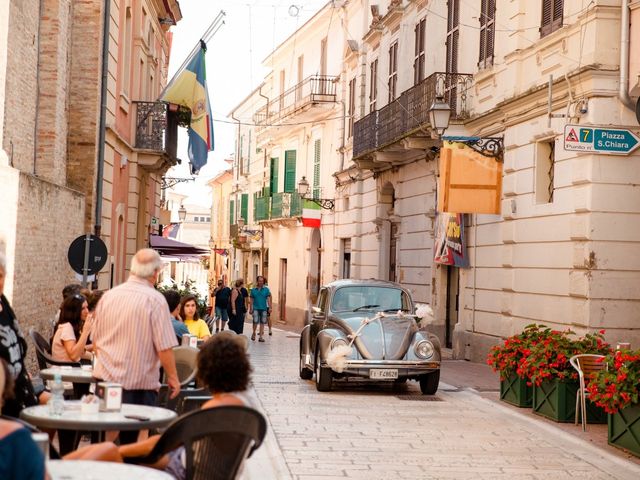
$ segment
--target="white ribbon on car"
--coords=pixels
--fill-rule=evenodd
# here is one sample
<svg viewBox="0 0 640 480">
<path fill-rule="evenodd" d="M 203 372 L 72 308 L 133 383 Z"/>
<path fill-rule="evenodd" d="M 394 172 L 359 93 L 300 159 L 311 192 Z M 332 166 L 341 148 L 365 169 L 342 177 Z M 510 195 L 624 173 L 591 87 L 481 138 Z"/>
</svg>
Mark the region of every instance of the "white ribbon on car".
<svg viewBox="0 0 640 480">
<path fill-rule="evenodd" d="M 432 323 L 434 319 L 433 311 L 429 305 L 425 304 L 417 304 L 416 315 L 409 314 L 399 310 L 395 313 L 387 313 L 382 311 L 378 312 L 372 317 L 363 317 L 359 327 L 353 335 L 349 335 L 350 341 L 348 345 L 341 345 L 331 349 L 327 356 L 326 363 L 334 371 L 338 373 L 342 373 L 346 367 L 347 362 L 347 358 L 351 356 L 353 352 L 353 344 L 364 328 L 368 324 L 386 317 L 395 317 L 404 318 L 409 317 L 416 318 L 421 318 L 419 325 L 421 329 Z"/>
</svg>

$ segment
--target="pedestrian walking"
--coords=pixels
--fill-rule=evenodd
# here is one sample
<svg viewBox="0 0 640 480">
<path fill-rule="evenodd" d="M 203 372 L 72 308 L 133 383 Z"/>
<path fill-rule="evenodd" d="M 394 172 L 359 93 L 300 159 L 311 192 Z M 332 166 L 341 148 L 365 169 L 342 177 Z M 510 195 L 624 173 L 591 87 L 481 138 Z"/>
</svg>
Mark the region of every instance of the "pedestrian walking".
<svg viewBox="0 0 640 480">
<path fill-rule="evenodd" d="M 151 249 L 142 249 L 135 254 L 131 263 L 131 274 L 126 282 L 106 292 L 99 303 L 96 312 L 92 335 L 96 357 L 96 365 L 94 369 L 94 377 L 104 381 L 120 383 L 123 388 L 122 402 L 152 406 L 156 405 L 160 386 L 160 364 L 163 367 L 170 391 L 170 398 L 175 398 L 181 390 L 172 348 L 177 345 L 176 337 L 170 320 L 170 315 L 166 300 L 154 287 L 163 265 L 159 254 Z M 120 432 L 120 443 L 133 443 L 137 438 L 138 432 Z"/>
<path fill-rule="evenodd" d="M 13 379 L 14 393 L 12 398 L 6 400 L 2 409 L 4 414 L 17 418 L 24 408 L 39 404 L 46 404 L 50 394 L 44 391 L 43 385 L 36 391 L 29 377 L 25 364 L 25 359 L 27 351 L 27 343 L 20 330 L 15 314 L 3 293 L 7 267 L 6 257 L 0 252 L 0 357 L 6 361 L 9 372 Z"/>
<path fill-rule="evenodd" d="M 256 335 L 256 331 L 259 325 L 259 342 L 264 342 L 264 327 L 268 320 L 268 316 L 271 311 L 271 294 L 269 288 L 265 284 L 265 278 L 261 276 L 256 277 L 257 286 L 251 290 L 250 297 L 250 313 L 253 317 L 253 331 L 251 339 L 255 341 Z"/>
<path fill-rule="evenodd" d="M 248 300 L 249 294 L 244 285 L 244 279 L 238 279 L 235 283 L 231 296 L 230 304 L 231 312 L 229 322 L 229 328 L 238 334 L 242 334 L 243 332 L 245 317 L 248 310 Z"/>
<path fill-rule="evenodd" d="M 211 335 L 209 328 L 206 322 L 199 316 L 196 297 L 193 295 L 187 295 L 182 298 L 180 306 L 180 316 L 184 323 L 187 327 L 191 335 L 195 335 L 199 339 L 204 340 L 208 339 Z"/>
<path fill-rule="evenodd" d="M 225 285 L 222 279 L 218 281 L 217 286 L 214 290 L 213 294 L 215 301 L 216 333 L 224 329 L 229 319 L 228 313 L 229 309 L 229 304 L 231 296 L 231 289 Z"/>
<path fill-rule="evenodd" d="M 66 362 L 78 362 L 81 358 L 90 359 L 91 355 L 85 351 L 91 328 L 91 319 L 89 315 L 89 310 L 88 303 L 84 296 L 76 294 L 65 299 L 61 307 L 60 316 L 55 328 L 55 332 L 51 342 L 51 349 L 52 357 L 56 360 Z"/>
</svg>

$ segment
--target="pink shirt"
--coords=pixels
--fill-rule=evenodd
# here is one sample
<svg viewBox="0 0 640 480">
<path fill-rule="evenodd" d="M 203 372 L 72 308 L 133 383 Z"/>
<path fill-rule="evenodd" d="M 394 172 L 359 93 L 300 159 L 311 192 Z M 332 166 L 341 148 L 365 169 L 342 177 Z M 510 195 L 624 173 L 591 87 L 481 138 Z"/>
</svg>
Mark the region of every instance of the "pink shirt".
<svg viewBox="0 0 640 480">
<path fill-rule="evenodd" d="M 92 337 L 96 354 L 96 365 L 94 369 L 94 376 L 106 381 L 120 383 L 125 390 L 156 390 L 160 387 L 159 376 L 160 363 L 158 353 L 178 345 L 172 325 L 170 313 L 164 296 L 154 289 L 149 282 L 131 274 L 128 281 L 106 292 L 98 304 L 95 315 Z"/>
<path fill-rule="evenodd" d="M 69 362 L 74 362 L 69 356 L 63 344 L 64 341 L 71 340 L 76 341 L 76 339 L 72 324 L 68 322 L 59 325 L 54 335 L 52 342 L 52 356 L 55 360 Z"/>
</svg>

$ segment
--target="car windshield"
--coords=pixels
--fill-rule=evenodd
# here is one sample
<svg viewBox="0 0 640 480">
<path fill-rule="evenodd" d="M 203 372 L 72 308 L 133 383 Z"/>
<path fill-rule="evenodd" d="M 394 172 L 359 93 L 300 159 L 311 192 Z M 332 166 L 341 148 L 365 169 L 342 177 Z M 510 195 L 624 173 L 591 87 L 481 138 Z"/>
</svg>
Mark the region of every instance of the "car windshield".
<svg viewBox="0 0 640 480">
<path fill-rule="evenodd" d="M 360 286 L 353 286 L 343 287 L 337 290 L 332 299 L 331 310 L 334 312 L 348 312 L 369 310 L 380 311 L 393 311 L 400 310 L 409 311 L 410 307 L 410 300 L 407 294 L 402 290 L 397 288 L 364 285 Z"/>
</svg>

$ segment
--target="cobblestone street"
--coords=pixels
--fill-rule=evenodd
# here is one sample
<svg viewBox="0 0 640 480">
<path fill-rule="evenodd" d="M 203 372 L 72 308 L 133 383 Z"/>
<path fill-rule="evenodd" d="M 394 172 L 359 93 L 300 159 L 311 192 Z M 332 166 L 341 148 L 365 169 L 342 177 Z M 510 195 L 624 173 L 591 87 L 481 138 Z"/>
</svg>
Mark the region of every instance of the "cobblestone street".
<svg viewBox="0 0 640 480">
<path fill-rule="evenodd" d="M 531 418 L 482 397 L 472 390 L 457 388 L 442 382 L 438 394 L 429 400 L 420 394 L 415 381 L 396 389 L 389 386 L 337 383 L 331 393 L 318 393 L 312 381 L 299 380 L 297 370 L 298 334 L 276 330 L 266 343 L 251 342 L 251 355 L 254 371 L 255 400 L 268 416 L 270 431 L 264 446 L 250 463 L 247 473 L 250 478 L 365 478 L 369 480 L 398 478 L 429 479 L 453 478 L 496 479 L 557 479 L 568 478 L 591 479 L 640 479 L 640 467 L 543 421 Z M 443 377 L 447 378 L 445 362 Z"/>
</svg>

